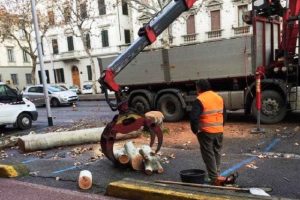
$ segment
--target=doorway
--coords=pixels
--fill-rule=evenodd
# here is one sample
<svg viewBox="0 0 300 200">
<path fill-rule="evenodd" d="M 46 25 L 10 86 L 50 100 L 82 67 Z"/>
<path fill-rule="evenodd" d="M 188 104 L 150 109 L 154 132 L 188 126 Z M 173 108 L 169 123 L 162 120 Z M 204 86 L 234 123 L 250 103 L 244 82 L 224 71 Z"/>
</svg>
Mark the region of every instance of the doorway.
<svg viewBox="0 0 300 200">
<path fill-rule="evenodd" d="M 73 66 L 72 69 L 72 75 L 73 85 L 77 85 L 80 89 L 81 88 L 80 85 L 80 80 L 79 71 L 77 67 L 78 66 Z"/>
</svg>

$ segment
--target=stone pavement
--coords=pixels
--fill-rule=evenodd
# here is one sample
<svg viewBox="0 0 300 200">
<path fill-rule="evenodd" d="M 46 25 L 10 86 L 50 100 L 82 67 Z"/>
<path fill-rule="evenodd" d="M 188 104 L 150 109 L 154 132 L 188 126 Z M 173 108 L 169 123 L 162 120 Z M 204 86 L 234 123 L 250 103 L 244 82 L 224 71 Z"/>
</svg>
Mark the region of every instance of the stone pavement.
<svg viewBox="0 0 300 200">
<path fill-rule="evenodd" d="M 116 200 L 118 199 L 116 198 L 109 197 L 97 194 L 92 194 L 62 189 L 29 183 L 23 182 L 18 181 L 10 179 L 4 179 L 0 178 L 0 199 L 3 200 L 60 200 Z"/>
</svg>

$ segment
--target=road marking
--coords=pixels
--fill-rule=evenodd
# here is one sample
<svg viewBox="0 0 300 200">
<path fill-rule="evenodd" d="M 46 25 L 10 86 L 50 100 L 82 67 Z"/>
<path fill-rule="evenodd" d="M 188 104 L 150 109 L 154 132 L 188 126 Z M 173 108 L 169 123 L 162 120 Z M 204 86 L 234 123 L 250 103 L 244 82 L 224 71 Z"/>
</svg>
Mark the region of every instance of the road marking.
<svg viewBox="0 0 300 200">
<path fill-rule="evenodd" d="M 246 159 L 240 162 L 233 166 L 221 173 L 221 176 L 227 176 L 243 166 L 259 158 L 257 157 L 252 157 L 247 159 Z M 281 140 L 277 138 L 275 139 L 265 148 L 263 152 L 265 153 L 271 150 L 271 149 Z"/>
<path fill-rule="evenodd" d="M 20 162 L 24 164 L 29 163 L 40 159 L 38 158 L 33 158 Z"/>
<path fill-rule="evenodd" d="M 56 174 L 67 171 L 72 170 L 77 168 L 79 166 L 71 166 L 73 167 L 68 167 L 60 170 L 54 171 L 53 170 L 52 174 Z"/>
</svg>

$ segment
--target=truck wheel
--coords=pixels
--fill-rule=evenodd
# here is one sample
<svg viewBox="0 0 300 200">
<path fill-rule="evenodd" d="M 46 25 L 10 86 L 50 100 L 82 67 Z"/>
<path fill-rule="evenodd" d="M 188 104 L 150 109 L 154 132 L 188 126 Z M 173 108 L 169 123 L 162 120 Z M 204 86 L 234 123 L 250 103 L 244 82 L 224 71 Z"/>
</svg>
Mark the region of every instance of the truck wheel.
<svg viewBox="0 0 300 200">
<path fill-rule="evenodd" d="M 19 128 L 23 130 L 31 128 L 32 124 L 32 119 L 30 115 L 26 113 L 22 113 L 18 116 L 17 120 L 17 124 L 18 128 Z"/>
<path fill-rule="evenodd" d="M 287 111 L 283 98 L 278 92 L 270 90 L 267 90 L 262 92 L 262 96 L 261 103 L 262 101 L 261 116 L 261 122 L 266 124 L 270 124 L 277 123 L 284 119 L 286 115 Z M 255 118 L 257 117 L 256 98 L 252 103 L 252 114 Z"/>
<path fill-rule="evenodd" d="M 159 99 L 157 104 L 157 108 L 162 112 L 164 116 L 166 121 L 174 122 L 182 119 L 184 115 L 184 112 L 180 101 L 175 95 L 171 94 L 163 94 Z"/>
<path fill-rule="evenodd" d="M 145 113 L 149 111 L 150 111 L 150 105 L 148 101 L 145 97 L 141 96 L 136 96 L 132 99 L 131 103 L 131 107 L 133 108 L 140 113 Z"/>
<path fill-rule="evenodd" d="M 52 98 L 51 101 L 51 105 L 54 107 L 58 107 L 60 104 L 59 100 L 55 98 Z"/>
</svg>

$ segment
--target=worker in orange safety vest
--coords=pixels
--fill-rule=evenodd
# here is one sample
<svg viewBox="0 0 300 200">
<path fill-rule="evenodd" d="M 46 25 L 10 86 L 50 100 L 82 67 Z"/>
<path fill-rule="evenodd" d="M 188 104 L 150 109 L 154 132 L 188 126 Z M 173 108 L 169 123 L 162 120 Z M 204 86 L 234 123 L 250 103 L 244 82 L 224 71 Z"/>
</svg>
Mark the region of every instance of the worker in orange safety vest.
<svg viewBox="0 0 300 200">
<path fill-rule="evenodd" d="M 220 171 L 221 153 L 223 138 L 224 124 L 225 120 L 224 119 L 226 115 L 226 111 L 222 97 L 215 92 L 211 91 L 211 87 L 209 81 L 205 79 L 202 79 L 196 82 L 197 98 L 194 102 L 190 114 L 190 123 L 192 132 L 197 136 L 200 146 L 203 161 L 205 163 L 208 174 L 208 179 L 205 181 L 214 185 L 224 185 L 226 178 L 219 176 Z"/>
</svg>

